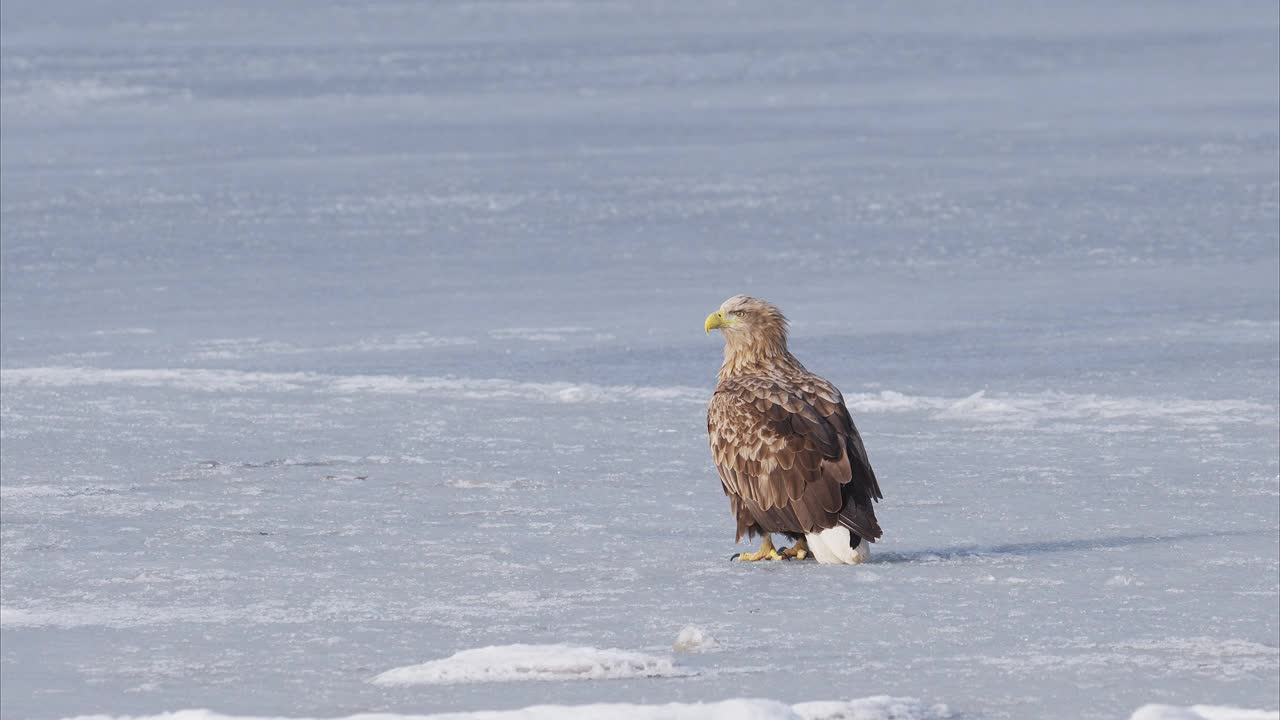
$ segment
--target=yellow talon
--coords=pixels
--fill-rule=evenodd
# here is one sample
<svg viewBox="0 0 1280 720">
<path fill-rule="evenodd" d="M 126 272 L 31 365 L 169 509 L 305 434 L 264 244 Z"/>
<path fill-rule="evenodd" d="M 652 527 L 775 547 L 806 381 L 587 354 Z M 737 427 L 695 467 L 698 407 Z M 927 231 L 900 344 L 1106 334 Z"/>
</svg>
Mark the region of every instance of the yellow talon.
<svg viewBox="0 0 1280 720">
<path fill-rule="evenodd" d="M 763 560 L 780 560 L 784 557 L 779 554 L 773 545 L 770 537 L 766 535 L 758 551 L 753 553 L 743 553 L 736 556 L 737 561 L 751 562 Z"/>
<path fill-rule="evenodd" d="M 802 537 L 793 546 L 782 551 L 782 557 L 799 560 L 803 560 L 808 557 L 810 553 L 807 544 L 806 538 Z"/>
</svg>

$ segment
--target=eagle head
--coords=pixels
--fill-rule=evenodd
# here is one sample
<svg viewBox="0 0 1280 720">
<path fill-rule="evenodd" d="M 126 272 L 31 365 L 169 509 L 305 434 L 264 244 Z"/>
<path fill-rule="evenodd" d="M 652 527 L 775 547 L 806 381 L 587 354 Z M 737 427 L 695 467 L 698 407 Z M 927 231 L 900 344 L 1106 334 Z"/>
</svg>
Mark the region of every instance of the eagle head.
<svg viewBox="0 0 1280 720">
<path fill-rule="evenodd" d="M 766 356 L 786 351 L 787 320 L 778 308 L 767 301 L 744 295 L 736 295 L 725 300 L 717 310 L 708 315 L 704 323 L 704 330 L 708 333 L 713 329 L 720 330 L 725 339 L 726 348 L 758 356 Z"/>
</svg>

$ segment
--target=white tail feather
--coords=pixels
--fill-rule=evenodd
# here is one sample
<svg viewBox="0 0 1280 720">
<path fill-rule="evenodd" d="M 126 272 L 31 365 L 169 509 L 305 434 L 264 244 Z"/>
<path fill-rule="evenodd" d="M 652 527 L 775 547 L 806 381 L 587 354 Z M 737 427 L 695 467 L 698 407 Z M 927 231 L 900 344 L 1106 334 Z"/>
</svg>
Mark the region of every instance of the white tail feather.
<svg viewBox="0 0 1280 720">
<path fill-rule="evenodd" d="M 817 533 L 807 533 L 806 538 L 810 549 L 817 561 L 826 564 L 862 564 L 870 559 L 869 543 L 863 538 L 856 549 L 849 547 L 852 537 L 848 528 L 843 523 Z"/>
</svg>

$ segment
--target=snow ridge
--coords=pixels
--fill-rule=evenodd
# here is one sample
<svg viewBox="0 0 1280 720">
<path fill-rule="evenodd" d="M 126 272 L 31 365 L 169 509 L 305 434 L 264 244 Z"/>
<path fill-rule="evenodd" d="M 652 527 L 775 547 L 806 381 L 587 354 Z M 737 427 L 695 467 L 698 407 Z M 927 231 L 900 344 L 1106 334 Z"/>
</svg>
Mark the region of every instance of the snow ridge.
<svg viewBox="0 0 1280 720">
<path fill-rule="evenodd" d="M 374 684 L 391 686 L 429 684 L 450 684 L 539 680 L 591 680 L 652 677 L 675 677 L 695 674 L 675 666 L 670 658 L 617 649 L 607 649 L 561 644 L 536 645 L 514 644 L 463 650 L 449 657 L 420 664 L 396 668 L 379 674 L 371 680 Z"/>
<path fill-rule="evenodd" d="M 808 702 L 789 706 L 772 700 L 738 698 L 706 703 L 641 704 L 607 703 L 573 706 L 543 705 L 505 711 L 484 711 L 421 715 L 405 715 L 386 713 L 359 714 L 335 720 L 946 720 L 953 717 L 946 706 L 925 704 L 913 698 L 876 696 L 848 701 Z M 71 720 L 269 720 L 261 717 L 224 715 L 209 710 L 193 709 L 147 716 L 81 716 Z M 271 720 L 307 720 L 276 718 Z"/>
<path fill-rule="evenodd" d="M 1150 704 L 1142 707 L 1133 713 L 1130 720 L 1280 720 L 1280 711 L 1272 711 L 1254 710 L 1223 706 L 1197 705 L 1189 707 L 1181 707 L 1158 704 Z"/>
<path fill-rule="evenodd" d="M 330 392 L 340 394 L 411 395 L 471 399 L 519 399 L 539 402 L 595 404 L 622 401 L 636 401 L 705 404 L 711 389 L 685 386 L 642 386 L 563 382 L 531 382 L 512 379 L 390 375 L 338 375 L 309 372 L 265 372 L 198 368 L 108 369 L 88 367 L 50 366 L 0 369 L 0 383 L 9 387 L 70 387 L 108 385 L 166 388 L 194 392 Z M 1173 397 L 1119 397 L 1049 392 L 1030 394 L 989 395 L 983 390 L 961 398 L 906 394 L 888 390 L 872 393 L 850 393 L 845 400 L 853 414 L 924 412 L 939 420 L 1028 428 L 1042 423 L 1070 428 L 1075 424 L 1104 422 L 1117 429 L 1146 430 L 1153 423 L 1191 427 L 1209 427 L 1221 424 L 1252 424 L 1271 427 L 1277 424 L 1277 406 L 1245 400 L 1201 400 Z"/>
<path fill-rule="evenodd" d="M 86 367 L 53 366 L 49 367 L 11 368 L 0 370 L 0 383 L 12 387 L 71 387 L 109 385 L 164 388 L 195 392 L 275 392 L 326 391 L 342 394 L 390 394 L 419 395 L 473 399 L 498 399 L 507 398 L 566 403 L 599 403 L 633 399 L 672 402 L 705 402 L 710 390 L 683 386 L 649 387 L 562 382 L 528 382 L 497 378 L 468 378 L 427 376 L 353 375 L 346 376 L 308 372 L 263 372 L 217 369 L 162 368 L 158 369 L 106 369 Z"/>
</svg>

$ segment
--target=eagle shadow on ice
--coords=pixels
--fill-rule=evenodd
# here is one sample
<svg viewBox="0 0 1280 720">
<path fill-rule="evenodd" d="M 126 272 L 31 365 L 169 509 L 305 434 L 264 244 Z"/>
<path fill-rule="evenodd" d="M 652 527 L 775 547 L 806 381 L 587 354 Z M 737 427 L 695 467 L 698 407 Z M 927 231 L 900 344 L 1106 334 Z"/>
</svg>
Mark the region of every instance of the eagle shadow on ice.
<svg viewBox="0 0 1280 720">
<path fill-rule="evenodd" d="M 1147 545 L 1233 536 L 1259 535 L 1265 531 L 1237 531 L 1205 532 L 1201 531 L 1150 536 L 1117 536 L 1071 539 L 1061 539 L 992 545 L 967 545 L 931 550 L 881 552 L 876 560 L 876 564 L 925 563 L 933 561 L 950 561 L 976 559 L 1001 556 L 1033 556 L 1056 553 L 1119 549 Z"/>
</svg>

